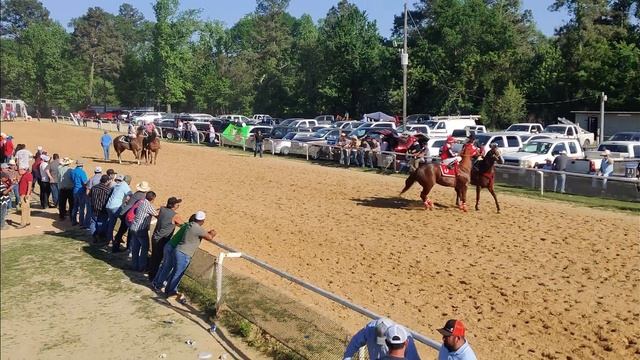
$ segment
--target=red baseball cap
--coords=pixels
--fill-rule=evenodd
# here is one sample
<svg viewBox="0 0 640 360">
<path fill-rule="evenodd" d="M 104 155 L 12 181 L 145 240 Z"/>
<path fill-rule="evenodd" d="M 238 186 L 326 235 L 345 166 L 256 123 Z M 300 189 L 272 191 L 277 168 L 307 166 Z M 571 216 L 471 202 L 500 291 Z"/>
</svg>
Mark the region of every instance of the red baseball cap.
<svg viewBox="0 0 640 360">
<path fill-rule="evenodd" d="M 449 319 L 446 323 L 443 328 L 437 330 L 444 336 L 465 336 L 465 327 L 461 320 Z"/>
</svg>

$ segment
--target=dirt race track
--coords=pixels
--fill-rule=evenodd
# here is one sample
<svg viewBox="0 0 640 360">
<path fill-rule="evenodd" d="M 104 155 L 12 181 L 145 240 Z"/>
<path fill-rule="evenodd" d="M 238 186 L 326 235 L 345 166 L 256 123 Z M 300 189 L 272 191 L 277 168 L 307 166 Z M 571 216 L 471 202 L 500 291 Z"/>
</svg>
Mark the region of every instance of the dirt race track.
<svg viewBox="0 0 640 360">
<path fill-rule="evenodd" d="M 248 153 L 164 143 L 157 166 L 105 164 L 94 160 L 101 157 L 100 131 L 58 124 L 29 122 L 2 124 L 2 131 L 14 135 L 16 143 L 25 143 L 33 151 L 38 144 L 63 156 L 88 159 L 88 173 L 97 165 L 133 176 L 133 182 L 150 181 L 162 204 L 169 195 L 184 198 L 181 212 L 185 217 L 199 208 L 209 212 L 208 226 L 216 228 L 224 242 L 365 307 L 391 317 L 434 339 L 439 339 L 436 330 L 449 318 L 462 318 L 468 326 L 468 338 L 480 359 L 627 359 L 640 357 L 640 217 L 636 214 L 591 209 L 563 203 L 498 194 L 504 212 L 496 215 L 489 193 L 483 193 L 480 212 L 461 213 L 453 208 L 454 190 L 435 187 L 431 196 L 439 206 L 432 213 L 423 210 L 418 200 L 419 186 L 412 188 L 403 199 L 398 198 L 404 179 L 322 166 L 275 157 L 254 158 Z M 354 331 L 363 324 L 349 320 L 349 312 L 315 307 Z M 435 358 L 433 350 L 422 358 Z M 124 158 L 133 159 L 129 151 Z"/>
</svg>

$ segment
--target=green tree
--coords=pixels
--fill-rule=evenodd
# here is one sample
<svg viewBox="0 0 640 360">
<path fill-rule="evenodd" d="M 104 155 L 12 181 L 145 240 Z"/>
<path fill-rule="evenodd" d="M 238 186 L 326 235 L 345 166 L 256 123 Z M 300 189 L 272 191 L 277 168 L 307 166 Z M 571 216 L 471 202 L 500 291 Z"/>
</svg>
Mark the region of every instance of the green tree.
<svg viewBox="0 0 640 360">
<path fill-rule="evenodd" d="M 492 92 L 486 97 L 483 106 L 482 116 L 485 118 L 485 123 L 493 128 L 500 129 L 505 128 L 514 123 L 521 122 L 525 119 L 526 114 L 525 99 L 520 90 L 510 81 L 505 88 L 501 96 L 496 98 Z"/>
<path fill-rule="evenodd" d="M 115 17 L 98 7 L 93 8 L 89 8 L 86 14 L 81 17 L 72 20 L 72 24 L 74 28 L 73 36 L 74 40 L 74 48 L 88 64 L 88 79 L 86 99 L 88 104 L 92 104 L 95 98 L 94 87 L 94 79 L 96 75 L 102 78 L 103 82 L 108 80 L 112 80 L 116 78 L 120 69 L 123 65 L 124 43 L 121 33 L 117 31 Z M 107 89 L 104 83 L 102 88 Z"/>
<path fill-rule="evenodd" d="M 40 1 L 34 0 L 2 0 L 0 3 L 0 36 L 13 37 L 19 36 L 21 32 L 31 24 L 37 23 L 50 22 L 49 11 L 44 7 Z"/>
<path fill-rule="evenodd" d="M 153 55 L 155 75 L 155 87 L 158 104 L 165 104 L 167 112 L 171 112 L 171 105 L 184 102 L 191 85 L 188 79 L 188 67 L 191 57 L 188 46 L 190 38 L 194 33 L 199 23 L 197 19 L 199 11 L 194 10 L 178 13 L 178 0 L 158 0 L 153 7 L 156 19 L 153 31 Z"/>
</svg>

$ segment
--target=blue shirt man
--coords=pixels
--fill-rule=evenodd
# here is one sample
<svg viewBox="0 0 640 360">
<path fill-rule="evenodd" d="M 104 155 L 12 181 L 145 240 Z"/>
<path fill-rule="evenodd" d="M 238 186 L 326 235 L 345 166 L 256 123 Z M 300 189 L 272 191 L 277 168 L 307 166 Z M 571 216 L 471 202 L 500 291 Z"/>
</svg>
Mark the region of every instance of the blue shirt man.
<svg viewBox="0 0 640 360">
<path fill-rule="evenodd" d="M 88 177 L 83 168 L 83 161 L 78 159 L 77 166 L 71 172 L 71 179 L 73 183 L 73 193 L 75 194 L 82 190 L 83 192 L 85 189 L 85 185 L 88 181 Z"/>
<path fill-rule="evenodd" d="M 465 338 L 465 328 L 463 323 L 459 320 L 452 319 L 447 321 L 444 327 L 438 330 L 443 337 L 443 343 L 439 350 L 438 360 L 477 360 L 476 355 L 468 343 Z"/>
<path fill-rule="evenodd" d="M 105 130 L 100 140 L 101 145 L 103 149 L 104 159 L 105 161 L 109 161 L 109 149 L 112 142 L 112 138 L 111 137 L 106 130 Z"/>
<path fill-rule="evenodd" d="M 380 359 L 389 354 L 386 342 L 385 331 L 390 327 L 395 324 L 392 320 L 385 318 L 381 318 L 370 322 L 353 336 L 348 345 L 343 355 L 343 360 L 351 360 L 361 347 L 366 345 L 369 355 L 369 359 L 374 360 Z M 420 360 L 413 338 L 409 334 L 405 357 L 406 360 Z"/>
<path fill-rule="evenodd" d="M 131 195 L 131 189 L 129 185 L 124 181 L 123 182 L 123 177 L 119 176 L 116 179 L 116 185 L 113 187 L 111 195 L 108 200 L 106 207 L 108 209 L 116 211 L 120 208 L 122 204 L 124 199 L 127 195 Z"/>
</svg>

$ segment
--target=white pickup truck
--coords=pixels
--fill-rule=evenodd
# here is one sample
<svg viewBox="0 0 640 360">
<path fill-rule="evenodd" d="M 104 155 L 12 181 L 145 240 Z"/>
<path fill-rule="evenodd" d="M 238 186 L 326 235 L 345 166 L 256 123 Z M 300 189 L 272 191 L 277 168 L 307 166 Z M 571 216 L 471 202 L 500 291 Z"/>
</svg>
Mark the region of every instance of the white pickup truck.
<svg viewBox="0 0 640 360">
<path fill-rule="evenodd" d="M 543 130 L 542 134 L 547 134 L 553 137 L 558 138 L 562 138 L 577 139 L 581 145 L 585 148 L 595 143 L 595 139 L 594 134 L 583 129 L 576 125 L 569 123 L 571 124 L 561 124 L 549 125 Z"/>
<path fill-rule="evenodd" d="M 575 159 L 580 158 L 584 156 L 583 150 L 577 140 L 573 139 L 537 139 L 525 144 L 520 151 L 503 155 L 504 164 L 526 168 L 534 168 L 544 164 L 547 158 L 554 159 L 562 151 L 566 151 L 568 157 Z"/>
<path fill-rule="evenodd" d="M 634 161 L 634 159 L 640 159 L 640 141 L 606 141 L 598 146 L 597 151 L 586 151 L 583 159 L 578 159 L 567 164 L 567 172 L 572 172 L 586 174 L 595 174 L 600 167 L 602 156 L 605 150 L 609 150 L 609 157 L 614 161 L 614 174 L 618 175 L 622 175 L 626 174 L 628 168 L 633 168 L 638 161 Z"/>
</svg>

